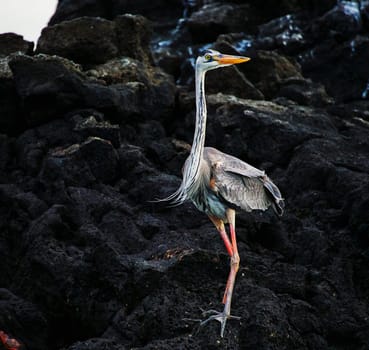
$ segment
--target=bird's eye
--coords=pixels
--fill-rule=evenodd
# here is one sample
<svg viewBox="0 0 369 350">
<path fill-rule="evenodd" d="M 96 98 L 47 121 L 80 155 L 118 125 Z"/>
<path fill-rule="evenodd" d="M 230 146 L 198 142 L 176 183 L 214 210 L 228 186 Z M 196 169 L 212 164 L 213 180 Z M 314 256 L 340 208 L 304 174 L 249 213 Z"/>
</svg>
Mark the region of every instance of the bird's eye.
<svg viewBox="0 0 369 350">
<path fill-rule="evenodd" d="M 204 56 L 205 60 L 210 61 L 211 59 L 211 55 L 209 54 L 207 54 Z"/>
</svg>

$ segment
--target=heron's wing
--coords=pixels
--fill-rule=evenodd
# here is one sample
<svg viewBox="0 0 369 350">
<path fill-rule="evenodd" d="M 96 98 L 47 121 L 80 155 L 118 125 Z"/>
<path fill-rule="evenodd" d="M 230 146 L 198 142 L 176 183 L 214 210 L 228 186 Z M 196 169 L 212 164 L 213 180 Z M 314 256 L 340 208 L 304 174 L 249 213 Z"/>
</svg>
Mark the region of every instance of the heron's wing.
<svg viewBox="0 0 369 350">
<path fill-rule="evenodd" d="M 281 215 L 283 211 L 283 200 L 280 192 L 278 188 L 269 178 L 264 172 L 232 156 L 222 153 L 222 156 L 211 162 L 212 166 L 212 176 L 214 179 L 214 190 L 228 202 L 246 211 L 250 211 L 256 209 L 265 210 L 272 205 L 277 214 Z"/>
</svg>

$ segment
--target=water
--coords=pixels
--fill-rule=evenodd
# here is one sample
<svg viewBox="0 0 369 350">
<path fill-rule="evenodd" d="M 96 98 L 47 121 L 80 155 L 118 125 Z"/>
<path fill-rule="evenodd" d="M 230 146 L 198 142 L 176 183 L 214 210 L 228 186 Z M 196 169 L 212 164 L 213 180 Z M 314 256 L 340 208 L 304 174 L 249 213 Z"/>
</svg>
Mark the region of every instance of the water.
<svg viewBox="0 0 369 350">
<path fill-rule="evenodd" d="M 304 34 L 300 26 L 300 21 L 299 17 L 295 15 L 288 14 L 284 16 L 273 20 L 265 24 L 260 26 L 260 30 L 259 37 L 273 37 L 275 42 L 282 46 L 287 46 L 291 44 L 295 45 L 304 42 Z"/>
<path fill-rule="evenodd" d="M 358 2 L 354 1 L 338 0 L 337 2 L 337 6 L 345 15 L 353 17 L 357 22 L 361 22 L 361 16 L 360 9 L 361 9 L 360 5 L 363 6 Z"/>
<path fill-rule="evenodd" d="M 252 40 L 246 39 L 241 39 L 241 40 L 234 42 L 232 46 L 241 54 L 245 54 L 247 51 L 252 45 Z"/>
<path fill-rule="evenodd" d="M 361 96 L 363 99 L 367 99 L 367 98 L 369 95 L 369 80 L 368 80 L 367 84 L 361 95 Z"/>
</svg>

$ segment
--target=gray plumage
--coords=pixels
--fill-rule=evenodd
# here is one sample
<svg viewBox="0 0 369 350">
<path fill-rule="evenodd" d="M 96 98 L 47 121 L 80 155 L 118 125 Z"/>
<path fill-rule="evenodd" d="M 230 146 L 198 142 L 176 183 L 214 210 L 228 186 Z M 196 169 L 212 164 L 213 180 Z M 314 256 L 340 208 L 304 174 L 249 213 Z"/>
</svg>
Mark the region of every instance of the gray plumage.
<svg viewBox="0 0 369 350">
<path fill-rule="evenodd" d="M 279 190 L 264 172 L 234 157 L 224 153 L 214 148 L 205 147 L 203 159 L 206 164 L 211 167 L 211 178 L 214 179 L 214 191 L 229 204 L 248 212 L 258 209 L 265 210 L 272 206 L 275 211 L 278 215 L 282 215 L 283 211 L 283 202 L 281 194 Z"/>
<path fill-rule="evenodd" d="M 206 213 L 219 231 L 231 260 L 231 268 L 223 300 L 225 306 L 222 312 L 211 310 L 206 314 L 213 314 L 200 324 L 203 325 L 212 319 L 221 322 L 221 336 L 223 336 L 227 319 L 240 319 L 230 314 L 232 296 L 236 275 L 239 268 L 239 257 L 236 239 L 235 224 L 235 209 L 240 209 L 249 212 L 253 210 L 265 210 L 272 206 L 277 215 L 282 215 L 284 204 L 281 194 L 278 188 L 264 172 L 232 156 L 221 152 L 214 148 L 204 147 L 205 142 L 207 114 L 205 96 L 205 73 L 210 70 L 243 62 L 247 62 L 250 58 L 237 56 L 225 55 L 213 50 L 208 50 L 204 56 L 199 56 L 196 61 L 196 126 L 190 154 L 183 168 L 183 178 L 180 186 L 177 191 L 164 200 L 170 200 L 173 204 L 178 205 L 190 199 L 200 211 Z M 229 223 L 230 238 L 226 231 L 224 223 Z"/>
<path fill-rule="evenodd" d="M 236 158 L 211 147 L 204 147 L 203 156 L 199 166 L 199 178 L 196 186 L 191 187 L 187 194 L 199 210 L 209 215 L 212 215 L 226 222 L 226 208 L 235 208 L 250 212 L 253 210 L 265 210 L 272 206 L 277 215 L 282 215 L 284 206 L 283 200 L 280 191 L 264 172 Z M 187 159 L 183 171 L 184 174 L 191 163 L 190 159 Z"/>
</svg>

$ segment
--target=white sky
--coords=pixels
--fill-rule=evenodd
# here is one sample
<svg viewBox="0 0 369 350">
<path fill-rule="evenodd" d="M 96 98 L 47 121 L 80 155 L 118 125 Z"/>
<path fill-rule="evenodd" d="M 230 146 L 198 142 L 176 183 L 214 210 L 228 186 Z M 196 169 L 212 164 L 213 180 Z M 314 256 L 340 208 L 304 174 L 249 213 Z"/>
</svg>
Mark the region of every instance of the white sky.
<svg viewBox="0 0 369 350">
<path fill-rule="evenodd" d="M 50 18 L 53 14 L 56 8 L 57 0 L 0 0 L 0 33 L 12 32 L 23 35 L 24 39 L 35 42 L 35 46 L 40 35 L 41 31 L 47 24 Z"/>
</svg>

